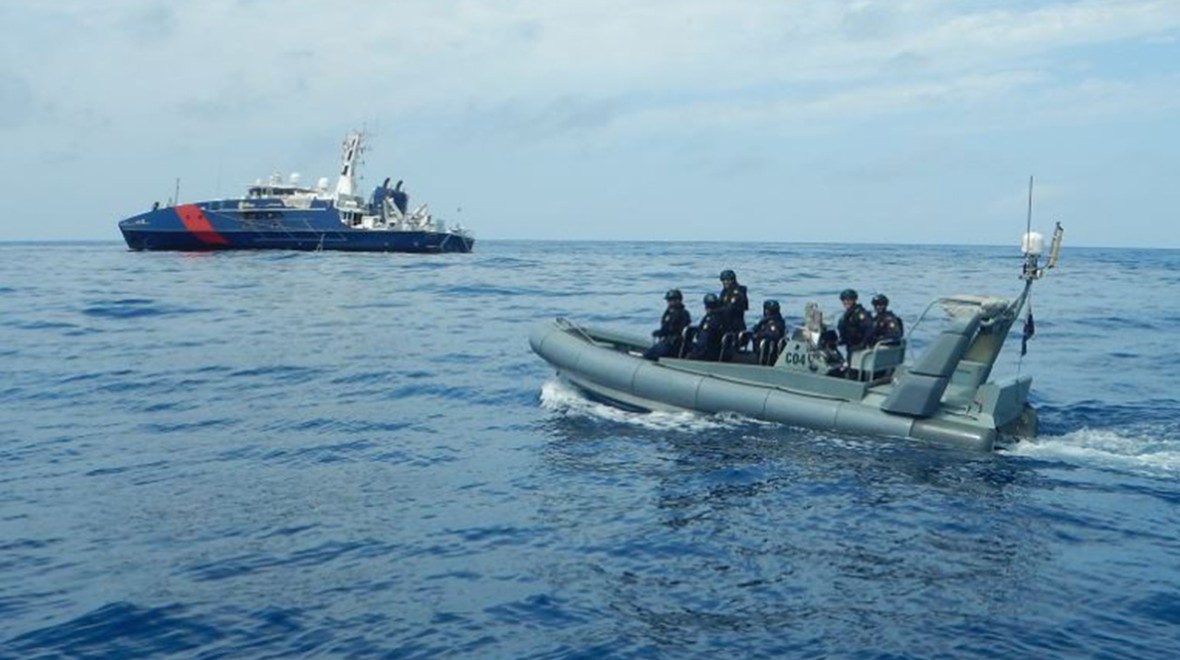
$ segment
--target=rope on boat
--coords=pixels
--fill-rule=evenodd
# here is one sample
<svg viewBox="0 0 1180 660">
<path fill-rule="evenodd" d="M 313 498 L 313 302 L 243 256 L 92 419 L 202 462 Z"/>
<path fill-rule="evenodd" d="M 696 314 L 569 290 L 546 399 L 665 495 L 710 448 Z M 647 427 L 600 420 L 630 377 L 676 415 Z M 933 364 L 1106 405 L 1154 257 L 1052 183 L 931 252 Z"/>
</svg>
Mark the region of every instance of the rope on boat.
<svg viewBox="0 0 1180 660">
<path fill-rule="evenodd" d="M 594 338 L 590 336 L 586 330 L 574 322 L 563 317 L 557 317 L 554 324 L 560 329 L 570 333 L 579 335 L 588 342 L 593 343 L 595 342 Z"/>
</svg>

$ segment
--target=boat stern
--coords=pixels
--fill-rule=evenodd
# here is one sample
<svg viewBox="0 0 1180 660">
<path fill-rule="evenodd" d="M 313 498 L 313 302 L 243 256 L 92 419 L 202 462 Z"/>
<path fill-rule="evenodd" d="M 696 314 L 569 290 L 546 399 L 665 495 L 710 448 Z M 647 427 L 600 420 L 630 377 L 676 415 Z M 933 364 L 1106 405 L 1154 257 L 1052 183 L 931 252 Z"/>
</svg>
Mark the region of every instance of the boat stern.
<svg viewBox="0 0 1180 660">
<path fill-rule="evenodd" d="M 1028 396 L 1031 389 L 1032 379 L 1029 375 L 1009 379 L 999 382 L 989 382 L 979 387 L 974 403 L 978 406 L 981 413 L 991 417 L 995 427 L 1001 434 L 1021 438 L 1034 438 L 1037 432 L 1037 421 L 1036 410 L 1028 401 Z"/>
</svg>

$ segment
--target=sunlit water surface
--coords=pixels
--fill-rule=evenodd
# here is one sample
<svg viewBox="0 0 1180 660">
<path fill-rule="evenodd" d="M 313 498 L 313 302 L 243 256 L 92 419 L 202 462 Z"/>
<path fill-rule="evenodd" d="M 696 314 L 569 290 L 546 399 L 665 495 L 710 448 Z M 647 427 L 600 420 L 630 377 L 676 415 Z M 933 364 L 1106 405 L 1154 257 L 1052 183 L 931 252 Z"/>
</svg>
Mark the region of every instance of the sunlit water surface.
<svg viewBox="0 0 1180 660">
<path fill-rule="evenodd" d="M 1015 295 L 1020 261 L 1015 247 L 479 242 L 471 255 L 418 256 L 323 253 L 131 253 L 118 243 L 0 245 L 0 657 L 700 657 L 1174 657 L 1180 653 L 1180 401 L 1177 396 L 1180 252 L 1070 248 L 1033 294 L 1037 331 L 1024 358 L 1010 342 L 996 375 L 1032 374 L 1043 437 L 992 454 L 962 453 L 913 443 L 789 428 L 737 417 L 628 413 L 594 404 L 562 384 L 527 345 L 532 326 L 554 315 L 640 333 L 655 327 L 669 286 L 684 289 L 695 317 L 722 268 L 734 268 L 754 299 L 778 298 L 790 322 L 814 299 L 832 315 L 846 286 L 887 294 L 909 327 L 935 295 L 970 292 Z"/>
</svg>

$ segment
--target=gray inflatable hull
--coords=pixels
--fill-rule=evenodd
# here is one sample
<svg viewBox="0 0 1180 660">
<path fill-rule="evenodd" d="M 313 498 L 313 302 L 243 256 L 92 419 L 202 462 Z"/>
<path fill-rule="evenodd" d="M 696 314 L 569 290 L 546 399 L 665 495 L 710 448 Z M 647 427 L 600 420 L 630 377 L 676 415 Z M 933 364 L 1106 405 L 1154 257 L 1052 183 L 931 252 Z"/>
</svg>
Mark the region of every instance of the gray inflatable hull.
<svg viewBox="0 0 1180 660">
<path fill-rule="evenodd" d="M 625 406 L 643 410 L 686 410 L 707 413 L 735 413 L 766 421 L 846 433 L 910 438 L 955 447 L 976 450 L 992 450 L 1000 434 L 991 415 L 944 409 L 923 417 L 883 411 L 881 406 L 893 391 L 893 384 L 861 384 L 832 377 L 807 374 L 790 374 L 777 367 L 671 360 L 649 361 L 636 354 L 649 344 L 645 339 L 580 328 L 566 322 L 549 322 L 535 327 L 529 338 L 532 349 L 555 368 L 559 376 L 596 397 Z M 1007 386 L 1016 396 L 1027 394 L 1028 381 Z"/>
</svg>

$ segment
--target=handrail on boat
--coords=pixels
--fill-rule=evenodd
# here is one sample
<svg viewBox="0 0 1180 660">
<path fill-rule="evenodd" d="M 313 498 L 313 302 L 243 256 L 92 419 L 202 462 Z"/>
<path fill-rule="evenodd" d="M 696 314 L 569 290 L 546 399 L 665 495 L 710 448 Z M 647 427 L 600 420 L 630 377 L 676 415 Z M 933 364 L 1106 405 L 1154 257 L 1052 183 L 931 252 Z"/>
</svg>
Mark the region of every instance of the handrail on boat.
<svg viewBox="0 0 1180 660">
<path fill-rule="evenodd" d="M 594 339 L 581 326 L 570 320 L 564 317 L 557 317 L 554 322 L 557 327 L 564 331 L 578 334 L 587 341 L 592 343 L 596 343 Z"/>
</svg>

